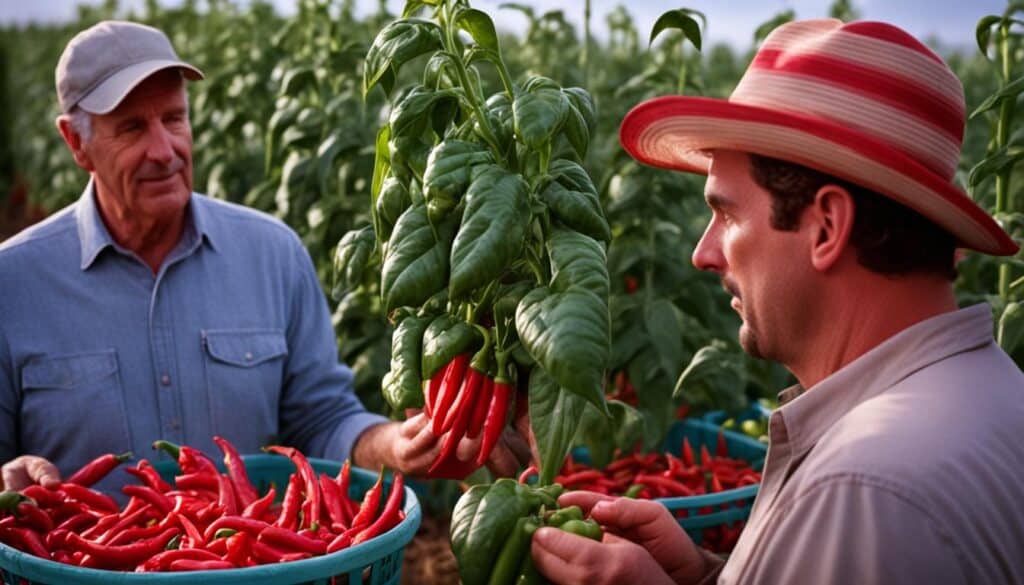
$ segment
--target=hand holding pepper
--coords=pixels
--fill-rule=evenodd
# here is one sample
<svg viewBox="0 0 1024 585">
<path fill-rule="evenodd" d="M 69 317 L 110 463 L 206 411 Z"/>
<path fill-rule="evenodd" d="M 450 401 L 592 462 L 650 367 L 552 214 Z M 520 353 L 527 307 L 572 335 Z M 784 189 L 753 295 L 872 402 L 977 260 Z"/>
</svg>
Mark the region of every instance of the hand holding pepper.
<svg viewBox="0 0 1024 585">
<path fill-rule="evenodd" d="M 47 488 L 57 488 L 62 481 L 60 473 L 56 466 L 46 459 L 32 455 L 22 455 L 2 465 L 2 483 L 0 487 L 10 490 L 20 490 L 34 484 L 39 484 Z"/>
<path fill-rule="evenodd" d="M 531 549 L 535 565 L 547 577 L 558 584 L 595 583 L 697 583 L 708 569 L 700 552 L 664 506 L 652 501 L 615 498 L 590 492 L 568 492 L 558 499 L 560 507 L 579 506 L 584 513 L 604 527 L 605 533 L 601 543 L 561 530 L 542 528 L 535 533 Z"/>
</svg>

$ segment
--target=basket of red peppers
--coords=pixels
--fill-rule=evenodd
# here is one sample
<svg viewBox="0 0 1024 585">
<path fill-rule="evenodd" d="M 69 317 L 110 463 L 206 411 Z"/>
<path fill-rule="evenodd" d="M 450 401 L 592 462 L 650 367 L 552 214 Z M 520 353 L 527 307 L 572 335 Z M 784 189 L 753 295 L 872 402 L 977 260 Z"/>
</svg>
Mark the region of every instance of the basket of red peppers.
<svg viewBox="0 0 1024 585">
<path fill-rule="evenodd" d="M 176 460 L 150 464 L 145 458 L 123 469 L 139 481 L 122 486 L 123 508 L 109 495 L 89 488 L 127 459 L 128 455 L 106 454 L 89 463 L 53 490 L 36 485 L 20 490 L 0 493 L 0 571 L 6 584 L 204 583 L 229 584 L 359 583 L 368 578 L 374 583 L 398 584 L 404 547 L 415 535 L 421 515 L 417 499 L 400 474 L 387 475 L 321 459 L 309 459 L 292 447 L 269 446 L 266 454 L 241 456 L 228 441 L 215 437 L 224 454 L 222 467 L 194 448 L 159 441 L 153 445 L 172 454 Z"/>
<path fill-rule="evenodd" d="M 664 504 L 676 517 L 681 525 L 698 544 L 716 553 L 729 553 L 739 538 L 761 479 L 760 471 L 767 449 L 765 444 L 742 434 L 727 430 L 705 420 L 687 419 L 677 423 L 670 429 L 661 452 L 621 454 L 602 469 L 591 468 L 586 450 L 578 448 L 567 460 L 554 481 L 569 490 L 585 490 L 608 494 L 656 500 Z"/>
</svg>

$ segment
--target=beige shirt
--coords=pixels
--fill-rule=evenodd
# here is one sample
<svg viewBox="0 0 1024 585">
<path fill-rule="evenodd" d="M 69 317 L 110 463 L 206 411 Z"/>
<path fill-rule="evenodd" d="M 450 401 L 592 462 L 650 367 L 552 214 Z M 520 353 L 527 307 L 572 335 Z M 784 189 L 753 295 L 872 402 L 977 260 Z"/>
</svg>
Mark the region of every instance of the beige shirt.
<svg viewBox="0 0 1024 585">
<path fill-rule="evenodd" d="M 770 416 L 770 443 L 763 481 L 747 526 L 717 581 L 723 584 L 1024 584 L 1024 374 L 993 341 L 991 311 L 985 304 L 934 317 L 902 331 L 805 392 L 793 387 L 785 392 L 791 399 Z"/>
</svg>

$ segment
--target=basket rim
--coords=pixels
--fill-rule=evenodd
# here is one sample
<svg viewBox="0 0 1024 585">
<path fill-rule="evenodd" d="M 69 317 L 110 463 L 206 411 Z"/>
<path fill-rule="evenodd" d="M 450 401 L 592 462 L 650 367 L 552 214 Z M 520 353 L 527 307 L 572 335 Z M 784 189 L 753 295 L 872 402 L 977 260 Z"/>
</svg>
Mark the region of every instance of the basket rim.
<svg viewBox="0 0 1024 585">
<path fill-rule="evenodd" d="M 405 504 L 403 508 L 406 516 L 398 525 L 377 537 L 334 553 L 291 562 L 234 569 L 186 572 L 139 573 L 79 567 L 41 558 L 0 543 L 0 569 L 31 580 L 86 580 L 90 583 L 134 583 L 151 585 L 174 584 L 178 585 L 196 581 L 199 575 L 207 579 L 217 577 L 227 582 L 245 583 L 251 580 L 267 581 L 277 578 L 284 582 L 300 577 L 302 582 L 340 574 L 364 567 L 404 547 L 414 536 L 421 522 L 422 510 L 414 491 L 405 485 Z M 275 462 L 291 465 L 290 461 L 275 455 L 256 454 L 241 457 L 245 461 L 254 463 Z M 371 483 L 376 481 L 377 473 L 363 468 L 351 466 L 352 475 Z M 308 458 L 314 469 L 340 468 L 341 463 L 327 459 Z"/>
</svg>

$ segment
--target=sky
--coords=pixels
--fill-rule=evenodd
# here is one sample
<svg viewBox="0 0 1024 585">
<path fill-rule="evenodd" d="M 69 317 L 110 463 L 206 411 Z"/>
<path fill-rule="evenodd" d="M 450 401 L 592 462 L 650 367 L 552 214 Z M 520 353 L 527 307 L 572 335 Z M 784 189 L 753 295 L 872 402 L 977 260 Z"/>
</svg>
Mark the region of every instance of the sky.
<svg viewBox="0 0 1024 585">
<path fill-rule="evenodd" d="M 625 4 L 643 35 L 650 30 L 659 15 L 670 8 L 687 7 L 705 12 L 709 25 L 704 35 L 707 47 L 722 41 L 742 50 L 751 45 L 753 31 L 761 24 L 780 12 L 789 9 L 794 10 L 798 18 L 826 17 L 831 0 L 686 0 L 677 4 L 660 0 L 592 0 L 592 29 L 599 38 L 605 33 L 604 16 L 617 4 Z M 886 21 L 901 27 L 923 40 L 936 39 L 945 47 L 973 50 L 975 25 L 984 15 L 1001 13 L 1007 5 L 1006 0 L 852 0 L 863 19 Z M 0 25 L 73 20 L 77 4 L 100 4 L 98 0 L 0 0 Z M 514 1 L 532 6 L 539 12 L 560 8 L 582 31 L 583 0 L 474 0 L 471 4 L 490 13 L 500 28 L 519 32 L 525 28 L 525 18 L 517 11 L 499 9 L 499 5 L 507 1 Z M 283 14 L 294 12 L 295 0 L 273 0 Z M 358 9 L 365 12 L 376 8 L 378 0 L 357 0 Z M 392 13 L 400 11 L 405 0 L 387 0 Z M 142 0 L 119 0 L 122 7 L 141 7 Z M 180 0 L 159 0 L 161 4 L 172 6 L 180 4 Z"/>
</svg>

